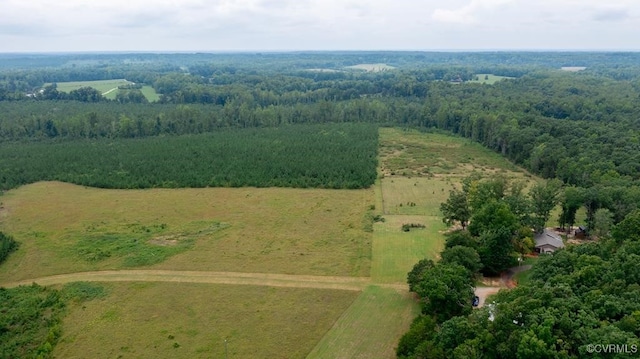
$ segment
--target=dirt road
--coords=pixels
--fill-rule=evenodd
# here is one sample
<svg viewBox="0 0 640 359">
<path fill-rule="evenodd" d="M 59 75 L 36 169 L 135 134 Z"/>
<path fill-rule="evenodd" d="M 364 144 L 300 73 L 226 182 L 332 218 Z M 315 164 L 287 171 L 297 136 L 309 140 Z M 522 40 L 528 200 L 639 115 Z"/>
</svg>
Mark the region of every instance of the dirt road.
<svg viewBox="0 0 640 359">
<path fill-rule="evenodd" d="M 62 284 L 71 282 L 82 281 L 116 282 L 123 281 L 147 281 L 170 282 L 199 283 L 232 284 L 286 287 L 332 289 L 360 291 L 370 284 L 370 278 L 360 277 L 315 276 L 305 275 L 294 275 L 259 273 L 220 272 L 185 271 L 157 270 L 116 270 L 112 271 L 103 271 L 85 272 L 57 275 L 6 283 L 0 283 L 2 287 L 13 287 L 21 285 L 29 285 L 33 283 L 44 285 Z"/>
<path fill-rule="evenodd" d="M 477 287 L 475 290 L 475 295 L 477 295 L 480 299 L 479 303 L 478 308 L 482 307 L 485 303 L 485 301 L 489 295 L 491 295 L 496 293 L 501 289 L 505 289 L 501 287 Z"/>
</svg>

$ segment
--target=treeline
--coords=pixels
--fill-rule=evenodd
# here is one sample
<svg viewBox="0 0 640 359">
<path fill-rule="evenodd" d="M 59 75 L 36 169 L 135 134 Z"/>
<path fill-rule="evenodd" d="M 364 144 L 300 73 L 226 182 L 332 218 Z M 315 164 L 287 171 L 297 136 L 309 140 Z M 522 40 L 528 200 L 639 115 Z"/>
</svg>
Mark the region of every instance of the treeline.
<svg viewBox="0 0 640 359">
<path fill-rule="evenodd" d="M 367 188 L 375 182 L 377 161 L 377 126 L 363 124 L 332 124 L 328 125 L 301 125 L 262 129 L 229 129 L 198 135 L 155 137 L 136 139 L 111 139 L 50 142 L 10 142 L 0 147 L 0 188 L 4 190 L 40 180 L 57 180 L 95 187 L 110 188 L 193 187 L 232 187 L 247 186 L 266 187 Z"/>
<path fill-rule="evenodd" d="M 583 74 L 537 73 L 514 80 L 503 81 L 491 86 L 475 84 L 452 84 L 432 79 L 417 72 L 395 72 L 359 77 L 318 81 L 302 77 L 282 76 L 268 76 L 238 77 L 234 83 L 220 85 L 204 83 L 199 76 L 169 75 L 160 77 L 155 84 L 166 104 L 104 103 L 84 103 L 76 101 L 45 101 L 31 100 L 24 102 L 0 101 L 0 140 L 59 137 L 69 138 L 134 137 L 208 132 L 221 127 L 265 127 L 296 123 L 358 122 L 442 129 L 473 139 L 503 154 L 513 161 L 547 178 L 559 177 L 566 183 L 582 187 L 603 183 L 636 180 L 640 178 L 640 144 L 634 134 L 640 127 L 640 82 L 615 81 Z M 98 97 L 89 90 L 82 89 L 72 96 L 92 102 Z M 42 96 L 57 98 L 53 89 Z M 125 98 L 120 102 L 136 102 Z"/>
<path fill-rule="evenodd" d="M 408 276 L 411 288 L 424 298 L 423 314 L 417 318 L 398 344 L 397 353 L 399 358 L 581 358 L 589 356 L 622 358 L 636 353 L 640 344 L 640 270 L 636 264 L 640 258 L 640 211 L 635 211 L 614 228 L 612 237 L 596 242 L 573 246 L 540 259 L 533 268 L 529 283 L 510 290 L 502 290 L 493 298 L 493 302 L 480 309 L 471 311 L 470 290 L 471 283 L 464 274 L 468 271 L 460 263 L 472 262 L 468 257 L 459 256 L 457 261 L 447 262 L 444 251 L 441 263 L 420 262 Z M 607 353 L 595 345 L 613 345 L 618 349 Z"/>
</svg>

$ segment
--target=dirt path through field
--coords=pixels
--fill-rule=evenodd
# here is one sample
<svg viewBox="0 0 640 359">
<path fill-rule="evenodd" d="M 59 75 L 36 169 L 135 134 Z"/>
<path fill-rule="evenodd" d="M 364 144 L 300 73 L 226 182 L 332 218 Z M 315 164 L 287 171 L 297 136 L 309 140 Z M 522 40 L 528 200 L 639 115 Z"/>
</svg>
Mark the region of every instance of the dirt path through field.
<svg viewBox="0 0 640 359">
<path fill-rule="evenodd" d="M 262 273 L 220 272 L 186 271 L 155 270 L 115 270 L 111 271 L 105 271 L 83 272 L 57 275 L 6 283 L 0 283 L 0 286 L 11 287 L 35 283 L 42 285 L 62 284 L 71 282 L 82 281 L 114 282 L 125 281 L 147 281 L 170 282 L 203 283 L 250 285 L 285 287 L 331 289 L 335 289 L 359 291 L 364 289 L 367 285 L 372 284 L 369 277 L 348 277 L 326 276 L 294 275 Z M 394 288 L 399 287 L 398 285 L 377 285 Z"/>
<path fill-rule="evenodd" d="M 106 95 L 118 89 L 118 87 L 114 88 L 113 88 L 103 93 L 102 92 L 102 96 Z"/>
</svg>

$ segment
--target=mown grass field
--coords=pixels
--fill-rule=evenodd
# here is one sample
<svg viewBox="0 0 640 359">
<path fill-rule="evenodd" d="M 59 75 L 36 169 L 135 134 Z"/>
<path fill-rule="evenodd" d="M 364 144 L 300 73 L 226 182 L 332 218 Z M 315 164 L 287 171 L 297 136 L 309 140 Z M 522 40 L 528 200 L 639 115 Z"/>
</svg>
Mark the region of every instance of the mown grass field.
<svg viewBox="0 0 640 359">
<path fill-rule="evenodd" d="M 84 87 L 91 87 L 99 91 L 104 94 L 106 92 L 118 88 L 118 86 L 132 84 L 132 82 L 124 79 L 116 79 L 112 80 L 106 80 L 88 81 L 66 82 L 57 82 L 57 90 L 61 92 L 69 92 Z M 115 94 L 114 92 L 113 98 L 115 98 Z"/>
<path fill-rule="evenodd" d="M 228 358 L 304 358 L 356 298 L 359 293 L 352 291 L 263 287 L 253 286 L 176 283 L 125 283 L 104 283 L 108 296 L 78 305 L 71 305 L 63 323 L 63 334 L 53 354 L 57 358 L 225 358 L 224 340 L 227 340 Z"/>
<path fill-rule="evenodd" d="M 328 359 L 379 358 L 395 358 L 395 347 L 399 338 L 408 328 L 413 319 L 419 312 L 419 306 L 407 291 L 381 287 L 373 285 L 367 288 L 353 303 L 336 322 L 329 333 L 319 342 L 307 357 L 309 359 L 324 358 Z"/>
<path fill-rule="evenodd" d="M 513 79 L 513 77 L 501 76 L 490 74 L 476 74 L 477 79 L 475 78 L 468 82 L 477 83 L 490 84 L 494 84 L 499 81 L 501 81 L 507 79 Z"/>
<path fill-rule="evenodd" d="M 371 278 L 376 283 L 406 283 L 407 274 L 418 261 L 425 258 L 437 259 L 440 252 L 443 248 L 442 232 L 445 228 L 444 224 L 430 217 L 422 216 L 391 215 L 385 217 L 385 222 L 374 224 L 374 236 L 372 252 L 374 257 L 371 270 Z M 406 223 L 423 224 L 425 228 L 415 228 L 407 232 L 402 231 L 401 226 Z"/>
<path fill-rule="evenodd" d="M 133 84 L 133 82 L 123 79 L 116 79 L 112 80 L 83 81 L 71 82 L 61 82 L 57 83 L 57 91 L 68 93 L 83 87 L 91 87 L 101 92 L 105 98 L 113 100 L 115 99 L 118 92 L 118 86 Z M 141 90 L 149 102 L 154 102 L 159 100 L 159 96 L 151 86 L 143 86 Z"/>
<path fill-rule="evenodd" d="M 151 86 L 145 85 L 144 85 L 141 90 L 141 91 L 145 97 L 146 97 L 149 102 L 156 102 L 160 100 L 160 96 Z"/>
<path fill-rule="evenodd" d="M 13 281 L 55 274 L 94 270 L 148 267 L 159 269 L 249 272 L 351 276 L 368 276 L 370 271 L 371 233 L 366 231 L 370 224 L 365 213 L 373 201 L 373 190 L 320 190 L 316 189 L 256 188 L 159 189 L 147 190 L 108 190 L 89 188 L 58 182 L 40 182 L 9 191 L 2 197 L 3 215 L 0 230 L 13 235 L 22 245 L 0 268 L 0 281 Z"/>
</svg>

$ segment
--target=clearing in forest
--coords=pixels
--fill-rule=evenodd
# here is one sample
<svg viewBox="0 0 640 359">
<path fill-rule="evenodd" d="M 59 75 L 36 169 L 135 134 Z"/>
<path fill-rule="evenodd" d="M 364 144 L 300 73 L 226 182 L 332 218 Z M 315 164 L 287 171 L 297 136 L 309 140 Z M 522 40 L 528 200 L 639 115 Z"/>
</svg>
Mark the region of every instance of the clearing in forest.
<svg viewBox="0 0 640 359">
<path fill-rule="evenodd" d="M 490 85 L 494 84 L 499 81 L 511 79 L 515 79 L 513 78 L 515 77 L 501 76 L 490 74 L 476 74 L 473 79 L 468 82 L 475 83 L 490 84 Z"/>
<path fill-rule="evenodd" d="M 58 91 L 67 93 L 80 88 L 85 87 L 90 87 L 95 89 L 99 91 L 104 94 L 109 91 L 118 88 L 118 86 L 129 85 L 134 83 L 125 79 L 114 79 L 112 80 L 81 81 L 67 82 L 60 82 L 56 83 Z M 115 93 L 113 97 L 115 98 Z"/>
<path fill-rule="evenodd" d="M 114 79 L 112 80 L 80 81 L 68 82 L 60 82 L 56 83 L 58 91 L 68 93 L 83 87 L 90 87 L 100 91 L 105 98 L 114 100 L 119 90 L 118 87 L 121 86 L 134 84 L 134 83 L 125 79 Z M 151 86 L 144 86 L 141 90 L 149 102 L 159 101 L 159 96 Z"/>
</svg>

